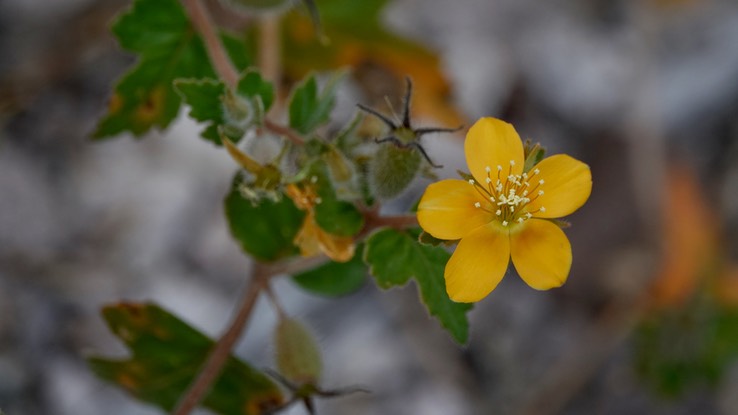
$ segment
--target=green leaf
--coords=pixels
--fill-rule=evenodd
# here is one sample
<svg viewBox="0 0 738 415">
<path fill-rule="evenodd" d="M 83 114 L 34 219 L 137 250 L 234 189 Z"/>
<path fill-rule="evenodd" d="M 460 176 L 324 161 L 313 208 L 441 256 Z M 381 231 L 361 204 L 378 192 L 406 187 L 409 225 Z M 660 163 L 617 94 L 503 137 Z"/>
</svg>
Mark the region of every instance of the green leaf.
<svg viewBox="0 0 738 415">
<path fill-rule="evenodd" d="M 96 138 L 110 137 L 128 130 L 138 137 L 154 127 L 165 129 L 177 115 L 180 104 L 180 99 L 173 89 L 172 80 L 179 78 L 214 78 L 214 74 L 202 41 L 196 33 L 178 0 L 135 0 L 130 10 L 122 15 L 114 24 L 112 30 L 118 39 L 122 47 L 139 55 L 138 64 L 120 80 L 111 99 L 107 114 L 100 122 L 94 136 Z"/>
<path fill-rule="evenodd" d="M 331 79 L 319 95 L 316 77 L 313 75 L 308 76 L 303 82 L 294 89 L 289 106 L 289 124 L 291 128 L 302 134 L 306 135 L 312 132 L 321 125 L 329 121 L 330 114 L 335 104 L 335 91 L 342 74 L 339 73 Z"/>
<path fill-rule="evenodd" d="M 103 316 L 111 330 L 123 341 L 131 352 L 131 357 L 124 359 L 111 359 L 99 357 L 87 358 L 92 370 L 97 376 L 122 388 L 138 399 L 155 405 L 168 412 L 172 411 L 177 402 L 199 371 L 215 343 L 203 334 L 158 306 L 150 303 L 121 303 L 105 307 L 102 312 Z M 246 363 L 230 356 L 221 374 L 203 401 L 203 406 L 219 414 L 261 414 L 283 402 L 281 390 L 267 376 Z"/>
<path fill-rule="evenodd" d="M 221 98 L 225 90 L 225 86 L 222 82 L 210 79 L 179 79 L 174 82 L 175 88 L 185 102 L 190 108 L 189 116 L 198 121 L 207 123 L 207 127 L 201 134 L 202 137 L 218 145 L 222 144 L 219 136 L 217 126 L 224 124 L 223 113 L 223 108 Z"/>
<path fill-rule="evenodd" d="M 241 95 L 253 99 L 260 99 L 263 105 L 264 112 L 268 111 L 273 103 L 274 99 L 274 89 L 272 83 L 263 79 L 260 73 L 256 70 L 249 70 L 242 75 L 237 87 L 237 92 Z"/>
<path fill-rule="evenodd" d="M 223 131 L 231 141 L 238 142 L 242 137 L 245 129 L 254 124 L 260 124 L 264 112 L 273 103 L 274 93 L 271 83 L 263 80 L 258 72 L 254 70 L 248 70 L 241 78 L 238 85 L 238 96 L 233 95 L 222 82 L 211 79 L 178 79 L 174 81 L 175 88 L 182 98 L 191 108 L 189 115 L 195 120 L 207 123 L 206 129 L 202 132 L 201 136 L 217 145 L 223 145 L 218 131 Z"/>
<path fill-rule="evenodd" d="M 238 70 L 241 71 L 245 70 L 249 67 L 255 65 L 255 60 L 256 52 L 254 42 L 246 41 L 246 38 L 238 37 L 226 32 L 222 32 L 220 36 L 224 47 L 231 60 Z"/>
<path fill-rule="evenodd" d="M 339 236 L 352 236 L 358 233 L 362 229 L 364 222 L 364 217 L 354 204 L 346 201 L 340 200 L 337 196 L 325 162 L 319 161 L 313 164 L 310 170 L 316 185 L 316 191 L 321 200 L 314 208 L 315 218 L 316 223 L 324 230 L 331 234 Z"/>
<path fill-rule="evenodd" d="M 273 261 L 296 254 L 299 250 L 294 246 L 293 241 L 301 226 L 304 216 L 304 212 L 300 211 L 289 198 L 283 197 L 276 202 L 264 197 L 256 205 L 243 197 L 239 190 L 243 180 L 241 175 L 237 174 L 233 181 L 232 188 L 225 200 L 225 211 L 231 233 L 245 251 L 261 261 Z"/>
<path fill-rule="evenodd" d="M 395 286 L 404 285 L 410 278 L 414 278 L 419 287 L 421 296 L 430 314 L 436 317 L 458 343 L 466 343 L 468 336 L 468 322 L 465 313 L 472 308 L 471 304 L 452 302 L 446 293 L 444 271 L 450 255 L 442 248 L 419 244 L 416 236 L 392 229 L 382 229 L 367 239 L 364 255 L 364 260 L 370 268 L 370 274 L 374 276 L 378 286 L 385 289 Z"/>
<path fill-rule="evenodd" d="M 354 292 L 362 287 L 366 281 L 367 269 L 362 259 L 364 245 L 360 244 L 356 248 L 355 256 L 349 261 L 344 263 L 334 262 L 329 262 L 319 266 L 311 270 L 298 274 L 293 277 L 293 281 L 298 285 L 305 290 L 313 293 L 330 297 L 337 297 L 349 294 Z"/>
</svg>

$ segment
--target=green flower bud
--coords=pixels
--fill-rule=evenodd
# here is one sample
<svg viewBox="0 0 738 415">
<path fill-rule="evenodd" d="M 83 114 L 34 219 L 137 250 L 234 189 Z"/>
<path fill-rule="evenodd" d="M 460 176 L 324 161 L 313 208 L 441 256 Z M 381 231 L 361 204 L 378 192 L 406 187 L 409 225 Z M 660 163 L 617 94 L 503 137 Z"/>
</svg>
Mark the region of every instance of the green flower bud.
<svg viewBox="0 0 738 415">
<path fill-rule="evenodd" d="M 375 196 L 382 199 L 387 199 L 396 196 L 406 189 L 415 177 L 419 169 L 421 161 L 421 156 L 418 150 L 412 147 L 405 148 L 399 147 L 391 143 L 381 144 L 377 152 L 371 162 L 369 172 L 369 179 L 370 185 Z"/>
<path fill-rule="evenodd" d="M 322 359 L 317 343 L 309 329 L 298 320 L 292 318 L 282 317 L 278 323 L 275 331 L 276 361 L 277 367 L 282 376 L 298 384 L 317 384 L 322 372 Z"/>
</svg>

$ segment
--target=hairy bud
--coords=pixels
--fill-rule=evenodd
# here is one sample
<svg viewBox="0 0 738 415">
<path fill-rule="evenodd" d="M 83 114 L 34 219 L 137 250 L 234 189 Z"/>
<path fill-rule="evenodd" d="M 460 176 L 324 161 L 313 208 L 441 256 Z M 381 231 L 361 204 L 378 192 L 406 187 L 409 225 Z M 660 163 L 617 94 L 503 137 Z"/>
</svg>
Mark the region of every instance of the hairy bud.
<svg viewBox="0 0 738 415">
<path fill-rule="evenodd" d="M 275 330 L 274 338 L 276 349 L 276 361 L 277 367 L 282 376 L 293 382 L 300 384 L 316 384 L 321 375 L 322 369 L 322 361 L 321 354 L 313 335 L 308 328 L 295 318 L 281 317 Z"/>
<path fill-rule="evenodd" d="M 392 143 L 381 144 L 371 163 L 369 171 L 369 182 L 375 196 L 382 199 L 388 199 L 398 195 L 410 184 L 417 174 L 421 161 L 421 156 L 415 148 L 409 147 L 404 148 L 396 146 Z"/>
</svg>

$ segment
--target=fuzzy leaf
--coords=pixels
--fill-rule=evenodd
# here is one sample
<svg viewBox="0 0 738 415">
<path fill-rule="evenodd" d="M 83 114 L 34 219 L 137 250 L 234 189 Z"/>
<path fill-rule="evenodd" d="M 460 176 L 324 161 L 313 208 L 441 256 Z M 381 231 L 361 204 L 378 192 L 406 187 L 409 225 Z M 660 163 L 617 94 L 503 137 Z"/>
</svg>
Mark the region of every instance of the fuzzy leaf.
<svg viewBox="0 0 738 415">
<path fill-rule="evenodd" d="M 296 254 L 299 250 L 294 246 L 293 241 L 302 223 L 304 216 L 304 212 L 300 211 L 288 197 L 283 197 L 277 202 L 264 198 L 255 204 L 241 196 L 239 188 L 243 180 L 241 175 L 237 174 L 233 181 L 231 190 L 225 200 L 225 211 L 231 233 L 245 251 L 260 261 L 273 261 Z"/>
<path fill-rule="evenodd" d="M 121 303 L 105 307 L 102 312 L 103 316 L 111 330 L 130 348 L 131 356 L 124 359 L 113 359 L 92 357 L 87 360 L 97 376 L 122 388 L 139 400 L 153 404 L 168 412 L 172 411 L 180 397 L 198 373 L 214 344 L 211 339 L 155 304 L 147 303 Z M 264 413 L 282 402 L 283 398 L 279 388 L 265 375 L 246 363 L 230 356 L 221 374 L 203 401 L 203 406 L 219 414 L 241 414 L 255 415 Z"/>
<path fill-rule="evenodd" d="M 335 104 L 335 93 L 336 87 L 340 78 L 340 74 L 333 77 L 319 94 L 317 82 L 314 75 L 310 75 L 300 85 L 296 86 L 291 97 L 289 107 L 289 126 L 302 134 L 308 134 L 312 132 L 321 125 L 329 121 L 330 114 Z"/>
<path fill-rule="evenodd" d="M 237 88 L 237 92 L 241 95 L 248 98 L 255 99 L 258 97 L 262 101 L 264 113 L 268 111 L 273 103 L 274 99 L 274 89 L 272 83 L 263 79 L 260 73 L 256 70 L 249 70 L 241 76 Z"/>
<path fill-rule="evenodd" d="M 410 278 L 414 278 L 420 290 L 421 297 L 431 315 L 435 316 L 456 341 L 463 344 L 468 340 L 468 322 L 465 313 L 472 308 L 471 304 L 452 302 L 446 292 L 444 276 L 444 270 L 450 256 L 444 249 L 418 243 L 416 235 L 391 229 L 384 229 L 367 238 L 364 256 L 364 260 L 370 268 L 370 274 L 374 276 L 379 287 L 387 289 L 391 287 L 404 285 Z"/>
<path fill-rule="evenodd" d="M 344 263 L 334 262 L 329 262 L 313 269 L 294 276 L 293 281 L 302 288 L 307 291 L 317 294 L 329 297 L 337 297 L 349 294 L 354 292 L 362 287 L 366 281 L 367 269 L 362 259 L 363 251 L 363 245 L 357 245 L 354 257 L 349 261 Z"/>
<path fill-rule="evenodd" d="M 110 102 L 108 113 L 100 122 L 94 136 L 100 138 L 112 136 L 128 130 L 138 137 L 153 127 L 166 128 L 177 115 L 180 104 L 180 97 L 174 91 L 172 83 L 175 78 L 195 78 L 214 77 L 203 43 L 196 34 L 181 5 L 177 0 L 135 0 L 131 9 L 118 18 L 112 29 L 123 48 L 138 54 L 139 58 L 138 64 L 121 79 Z"/>
<path fill-rule="evenodd" d="M 223 110 L 221 98 L 225 90 L 225 86 L 222 82 L 210 79 L 179 79 L 174 82 L 175 88 L 186 104 L 190 106 L 189 116 L 194 119 L 201 122 L 207 123 L 207 127 L 201 134 L 202 137 L 218 145 L 222 144 L 219 136 L 217 126 L 224 124 L 223 115 Z"/>
</svg>

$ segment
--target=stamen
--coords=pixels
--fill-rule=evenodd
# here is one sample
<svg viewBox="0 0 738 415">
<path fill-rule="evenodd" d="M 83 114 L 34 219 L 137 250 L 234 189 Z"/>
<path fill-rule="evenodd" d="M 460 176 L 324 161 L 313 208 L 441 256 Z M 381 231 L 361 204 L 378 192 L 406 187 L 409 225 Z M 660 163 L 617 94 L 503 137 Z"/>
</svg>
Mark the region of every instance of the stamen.
<svg viewBox="0 0 738 415">
<path fill-rule="evenodd" d="M 540 196 L 544 195 L 544 191 L 543 190 L 539 190 L 538 193 L 539 197 Z"/>
<path fill-rule="evenodd" d="M 485 169 L 488 174 L 489 172 L 490 174 L 491 170 L 490 166 L 486 166 Z"/>
<path fill-rule="evenodd" d="M 500 209 L 499 209 L 494 213 L 498 216 L 502 215 L 500 214 L 502 213 Z"/>
<path fill-rule="evenodd" d="M 534 175 L 536 175 L 540 173 L 540 171 L 537 167 L 535 170 L 534 168 Z"/>
<path fill-rule="evenodd" d="M 490 184 L 492 182 L 491 178 L 487 177 L 485 181 L 486 181 L 487 184 Z"/>
<path fill-rule="evenodd" d="M 475 184 L 475 180 L 474 179 L 470 179 L 468 180 L 469 184 L 473 185 Z"/>
<path fill-rule="evenodd" d="M 496 201 L 494 197 L 493 196 L 489 196 L 491 197 L 489 198 L 491 202 L 495 202 Z"/>
<path fill-rule="evenodd" d="M 513 205 L 511 205 L 510 208 L 511 213 L 514 213 L 515 209 L 515 206 Z"/>
<path fill-rule="evenodd" d="M 474 205 L 476 208 L 480 208 L 481 206 L 480 202 L 475 202 Z"/>
<path fill-rule="evenodd" d="M 546 212 L 546 208 L 542 206 L 541 206 L 539 210 L 541 211 L 539 212 Z"/>
<path fill-rule="evenodd" d="M 515 166 L 515 162 L 514 160 L 510 160 L 510 164 L 511 166 Z"/>
<path fill-rule="evenodd" d="M 524 222 L 524 218 L 520 217 L 517 221 L 520 223 L 523 223 Z"/>
<path fill-rule="evenodd" d="M 546 182 L 542 179 L 540 181 L 539 179 L 539 184 L 542 185 Z"/>
<path fill-rule="evenodd" d="M 509 224 L 508 223 L 507 221 L 503 221 L 502 224 L 503 227 L 505 227 Z"/>
<path fill-rule="evenodd" d="M 529 219 L 533 216 L 532 215 L 529 211 L 528 213 L 525 214 L 527 215 L 525 215 L 527 219 Z"/>
<path fill-rule="evenodd" d="M 497 170 L 500 171 L 502 170 L 502 166 L 501 165 L 497 165 Z"/>
</svg>

